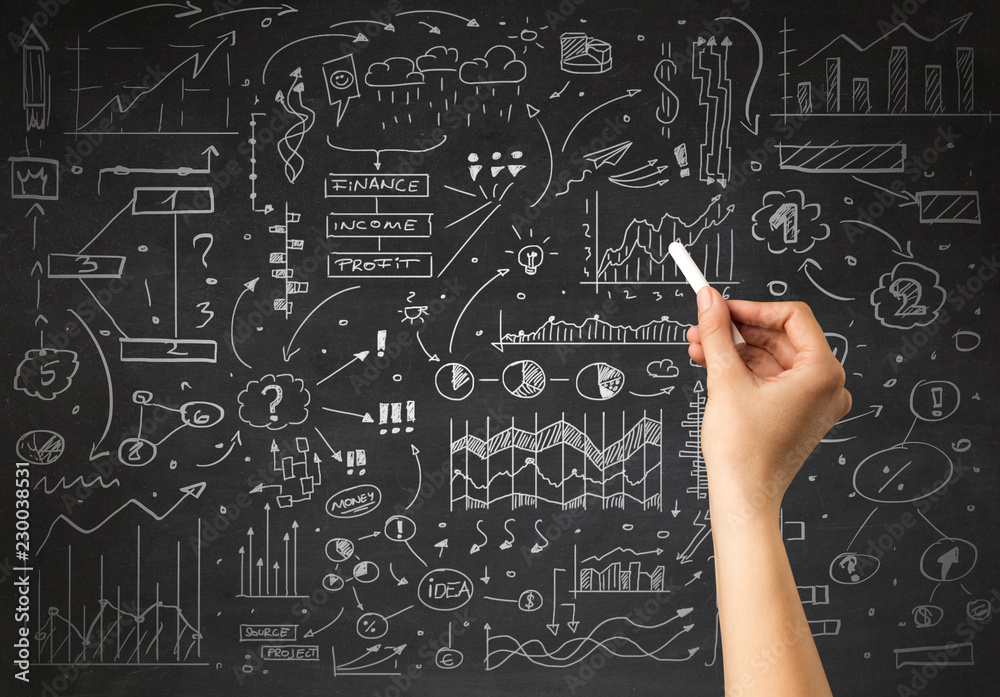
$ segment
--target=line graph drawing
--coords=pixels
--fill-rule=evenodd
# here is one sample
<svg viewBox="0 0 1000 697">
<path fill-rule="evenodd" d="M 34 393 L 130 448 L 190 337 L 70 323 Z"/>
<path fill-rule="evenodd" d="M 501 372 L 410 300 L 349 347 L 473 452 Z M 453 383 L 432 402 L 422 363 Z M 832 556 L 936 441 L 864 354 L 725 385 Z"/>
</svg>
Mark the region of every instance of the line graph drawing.
<svg viewBox="0 0 1000 697">
<path fill-rule="evenodd" d="M 509 346 L 565 346 L 570 345 L 605 346 L 686 345 L 685 333 L 689 325 L 683 324 L 665 316 L 640 325 L 617 324 L 601 319 L 599 314 L 577 323 L 561 320 L 551 315 L 542 325 L 528 331 L 504 332 L 503 311 L 499 315 L 498 340 L 492 345 L 502 352 Z"/>
<path fill-rule="evenodd" d="M 601 413 L 599 442 L 591 438 L 586 415 L 579 427 L 563 418 L 546 426 L 539 425 L 537 413 L 531 430 L 512 425 L 491 435 L 491 424 L 487 419 L 485 439 L 469 434 L 469 422 L 464 423 L 464 431 L 455 432 L 455 424 L 451 423 L 450 470 L 451 508 L 488 509 L 497 505 L 509 505 L 511 509 L 543 503 L 557 505 L 564 509 L 597 506 L 604 509 L 637 506 L 643 510 L 652 509 L 662 510 L 662 411 L 658 420 L 645 414 L 627 429 L 627 415 L 622 411 L 619 438 L 608 443 L 609 427 L 605 413 Z"/>
<path fill-rule="evenodd" d="M 93 588 L 94 575 L 86 575 L 73 586 L 73 544 L 67 545 L 65 594 L 48 594 L 53 585 L 39 586 L 37 630 L 34 635 L 37 665 L 64 665 L 203 666 L 208 664 L 201 661 L 201 544 L 195 545 L 194 571 L 182 563 L 182 544 L 177 540 L 174 561 L 173 578 L 157 577 L 143 585 L 143 556 L 141 527 L 136 525 L 133 569 L 135 573 L 134 586 L 123 581 L 132 573 L 119 571 L 119 582 L 113 585 L 105 576 L 105 553 L 98 558 L 97 587 Z M 201 519 L 197 524 L 197 540 L 201 539 Z"/>
<path fill-rule="evenodd" d="M 793 114 L 807 114 L 811 117 L 845 117 L 878 118 L 944 116 L 991 116 L 992 111 L 976 111 L 975 46 L 966 45 L 963 33 L 974 14 L 969 12 L 954 18 L 935 34 L 926 33 L 913 27 L 912 17 L 883 28 L 878 37 L 868 41 L 843 32 L 817 50 L 807 54 L 793 67 L 794 73 L 785 68 L 784 113 L 771 115 L 788 117 Z M 788 36 L 794 29 L 783 31 L 783 55 L 788 56 L 799 51 L 788 47 Z M 786 82 L 790 76 L 796 94 L 790 94 Z M 873 65 L 880 65 L 883 70 L 873 70 Z"/>
<path fill-rule="evenodd" d="M 236 46 L 237 35 L 234 29 L 217 37 L 211 45 L 192 46 L 198 50 L 166 70 L 151 71 L 147 66 L 146 74 L 127 78 L 141 84 L 113 95 L 98 107 L 89 112 L 90 116 L 80 114 L 79 100 L 73 130 L 64 134 L 77 136 L 96 133 L 107 135 L 234 135 L 239 132 L 228 130 L 228 100 L 219 111 L 226 115 L 223 122 L 210 126 L 208 130 L 195 130 L 185 126 L 183 100 L 174 96 L 170 106 L 178 111 L 168 115 L 169 120 L 164 124 L 164 101 L 156 111 L 151 94 L 164 95 L 164 100 L 171 99 L 161 87 L 172 81 L 180 82 L 180 92 L 183 97 L 203 88 L 187 87 L 185 80 L 196 81 L 211 66 L 224 63 L 223 56 L 228 57 L 228 50 Z M 81 57 L 92 49 L 83 47 L 78 39 L 76 46 L 68 50 L 76 54 L 76 86 L 74 90 L 79 98 L 94 89 L 99 89 L 100 85 L 82 85 Z M 132 109 L 145 104 L 150 104 L 150 110 L 137 118 Z M 226 90 L 216 89 L 200 93 L 216 98 Z M 105 127 L 106 123 L 115 124 L 113 128 Z M 126 130 L 123 123 L 131 127 Z"/>
<path fill-rule="evenodd" d="M 593 270 L 584 269 L 588 279 L 580 282 L 584 285 L 593 285 L 597 291 L 601 286 L 628 285 L 686 285 L 685 279 L 671 259 L 667 247 L 675 240 L 682 240 L 692 251 L 692 256 L 699 262 L 704 275 L 713 283 L 735 284 L 735 243 L 733 230 L 724 231 L 720 228 L 736 208 L 732 205 L 722 206 L 719 196 L 715 196 L 697 217 L 688 222 L 667 211 L 655 224 L 647 219 L 633 218 L 616 243 L 601 245 L 600 227 L 595 220 L 592 246 Z"/>
<path fill-rule="evenodd" d="M 136 499 L 131 499 L 106 516 L 100 523 L 89 528 L 82 527 L 64 514 L 60 514 L 51 524 L 47 533 L 38 547 L 40 551 L 48 541 L 57 525 L 61 520 L 82 534 L 88 535 L 97 531 L 125 510 L 134 507 L 141 510 L 157 521 L 162 521 L 183 503 L 189 497 L 197 499 L 203 494 L 207 485 L 204 481 L 199 483 L 181 487 L 182 496 L 168 509 L 163 514 L 158 514 Z"/>
</svg>

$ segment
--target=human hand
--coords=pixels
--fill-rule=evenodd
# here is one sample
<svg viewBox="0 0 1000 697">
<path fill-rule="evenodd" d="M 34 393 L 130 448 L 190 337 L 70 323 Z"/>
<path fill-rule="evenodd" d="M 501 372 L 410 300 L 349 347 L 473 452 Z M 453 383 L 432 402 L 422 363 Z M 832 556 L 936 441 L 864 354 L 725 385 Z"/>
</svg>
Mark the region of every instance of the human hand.
<svg viewBox="0 0 1000 697">
<path fill-rule="evenodd" d="M 795 302 L 760 303 L 736 300 L 725 301 L 717 291 L 709 287 L 698 292 L 699 324 L 688 329 L 689 356 L 707 370 L 707 401 L 702 422 L 702 447 L 708 473 L 710 497 L 731 510 L 734 506 L 745 515 L 760 513 L 776 515 L 787 487 L 815 446 L 834 424 L 850 412 L 851 394 L 844 388 L 845 374 L 807 304 Z M 734 319 L 747 344 L 737 348 L 732 339 L 730 323 Z"/>
</svg>

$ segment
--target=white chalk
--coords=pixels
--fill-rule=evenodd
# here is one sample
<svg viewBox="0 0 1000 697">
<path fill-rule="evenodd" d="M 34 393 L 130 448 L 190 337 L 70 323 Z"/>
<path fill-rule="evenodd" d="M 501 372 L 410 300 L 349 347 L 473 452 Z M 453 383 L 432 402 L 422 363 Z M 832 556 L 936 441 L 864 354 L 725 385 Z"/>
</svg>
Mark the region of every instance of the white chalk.
<svg viewBox="0 0 1000 697">
<path fill-rule="evenodd" d="M 683 244 L 678 241 L 674 241 L 668 246 L 668 251 L 692 288 L 697 294 L 702 288 L 710 286 L 701 271 L 688 252 Z M 732 335 L 735 345 L 746 344 L 745 340 L 734 325 L 732 325 Z"/>
</svg>

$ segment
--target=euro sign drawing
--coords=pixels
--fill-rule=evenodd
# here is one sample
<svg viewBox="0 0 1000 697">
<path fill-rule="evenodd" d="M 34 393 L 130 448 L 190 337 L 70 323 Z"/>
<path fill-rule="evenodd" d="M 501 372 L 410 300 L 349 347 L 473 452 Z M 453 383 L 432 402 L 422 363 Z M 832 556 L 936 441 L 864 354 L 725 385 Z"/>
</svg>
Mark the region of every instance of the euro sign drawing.
<svg viewBox="0 0 1000 697">
<path fill-rule="evenodd" d="M 350 100 L 360 96 L 356 67 L 353 54 L 348 54 L 341 57 L 325 62 L 322 66 L 329 104 L 337 108 L 337 114 L 336 125 L 339 125 L 348 107 Z"/>
</svg>

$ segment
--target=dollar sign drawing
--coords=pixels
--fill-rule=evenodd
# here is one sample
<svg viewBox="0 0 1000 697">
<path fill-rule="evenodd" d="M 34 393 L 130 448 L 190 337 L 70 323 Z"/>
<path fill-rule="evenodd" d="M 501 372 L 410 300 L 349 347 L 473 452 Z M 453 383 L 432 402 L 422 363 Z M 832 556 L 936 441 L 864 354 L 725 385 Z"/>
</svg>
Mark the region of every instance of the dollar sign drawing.
<svg viewBox="0 0 1000 697">
<path fill-rule="evenodd" d="M 533 595 L 529 594 L 526 598 L 525 602 L 526 608 L 530 610 L 534 608 L 534 600 Z"/>
<path fill-rule="evenodd" d="M 676 63 L 670 59 L 664 59 L 659 62 L 654 70 L 654 78 L 664 91 L 661 95 L 661 103 L 656 112 L 656 118 L 661 124 L 669 125 L 676 119 L 679 111 L 679 100 L 677 96 L 670 88 L 668 84 L 671 78 L 678 70 Z"/>
</svg>

